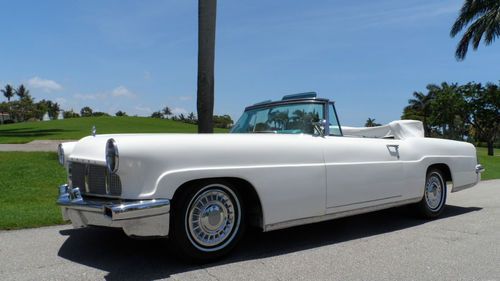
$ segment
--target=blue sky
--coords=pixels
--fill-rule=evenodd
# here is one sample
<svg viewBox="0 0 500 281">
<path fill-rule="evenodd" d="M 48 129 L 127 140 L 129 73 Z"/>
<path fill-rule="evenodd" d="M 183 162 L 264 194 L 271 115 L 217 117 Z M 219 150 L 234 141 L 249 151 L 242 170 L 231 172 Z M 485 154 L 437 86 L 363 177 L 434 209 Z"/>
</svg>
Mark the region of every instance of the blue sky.
<svg viewBox="0 0 500 281">
<path fill-rule="evenodd" d="M 313 91 L 336 101 L 340 121 L 346 125 L 362 125 L 369 116 L 383 123 L 398 119 L 413 91 L 423 91 L 428 83 L 453 82 L 497 82 L 500 78 L 500 55 L 498 43 L 469 53 L 465 61 L 457 62 L 454 57 L 454 49 L 458 40 L 449 37 L 449 30 L 462 4 L 462 0 L 426 1 L 405 0 L 353 1 L 240 0 L 236 1 L 218 0 L 216 47 L 216 114 L 230 114 L 234 119 L 238 117 L 246 105 L 268 99 L 278 99 L 285 94 Z M 196 112 L 197 28 L 197 0 L 137 1 L 18 1 L 0 1 L 2 13 L 0 17 L 0 85 L 25 83 L 38 101 L 43 98 L 58 101 L 64 109 L 78 109 L 87 105 L 97 110 L 113 113 L 120 109 L 130 114 L 146 115 L 167 105 L 177 113 Z"/>
</svg>

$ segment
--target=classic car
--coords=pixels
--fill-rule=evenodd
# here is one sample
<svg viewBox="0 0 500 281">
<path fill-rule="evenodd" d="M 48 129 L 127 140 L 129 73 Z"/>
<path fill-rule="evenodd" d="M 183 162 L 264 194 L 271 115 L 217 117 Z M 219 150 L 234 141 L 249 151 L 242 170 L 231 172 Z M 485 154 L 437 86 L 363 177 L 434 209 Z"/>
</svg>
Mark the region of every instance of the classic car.
<svg viewBox="0 0 500 281">
<path fill-rule="evenodd" d="M 75 142 L 62 143 L 59 148 L 59 161 L 68 171 L 68 182 L 59 187 L 60 196 L 57 202 L 62 208 L 63 217 L 71 221 L 74 227 L 100 226 L 121 228 L 130 237 L 169 237 L 180 255 L 196 260 L 205 261 L 218 258 L 228 253 L 241 238 L 247 226 L 252 226 L 268 231 L 327 220 L 409 204 L 422 216 L 432 219 L 440 215 L 445 207 L 448 188 L 452 193 L 474 186 L 479 180 L 483 168 L 477 161 L 475 147 L 469 143 L 433 138 L 424 138 L 422 122 L 410 120 L 395 121 L 383 126 L 368 128 L 342 127 L 337 116 L 334 103 L 327 99 L 317 97 L 314 92 L 284 96 L 281 100 L 260 102 L 247 108 L 228 134 L 130 134 L 92 135 Z"/>
</svg>

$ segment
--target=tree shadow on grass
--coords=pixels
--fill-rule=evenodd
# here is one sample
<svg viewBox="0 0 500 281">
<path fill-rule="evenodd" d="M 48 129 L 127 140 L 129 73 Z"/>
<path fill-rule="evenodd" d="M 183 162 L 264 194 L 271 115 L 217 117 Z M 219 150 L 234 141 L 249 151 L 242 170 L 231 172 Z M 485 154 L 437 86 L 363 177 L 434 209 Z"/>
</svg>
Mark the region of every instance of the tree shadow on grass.
<svg viewBox="0 0 500 281">
<path fill-rule="evenodd" d="M 20 129 L 14 129 L 0 130 L 0 137 L 4 137 L 8 138 L 10 137 L 14 138 L 25 137 L 44 137 L 63 133 L 76 131 L 75 130 L 61 129 L 41 129 L 27 128 L 24 128 Z"/>
<path fill-rule="evenodd" d="M 61 230 L 60 234 L 69 236 L 59 250 L 58 255 L 74 262 L 108 272 L 106 280 L 147 280 L 167 278 L 173 274 L 181 273 L 222 264 L 229 264 L 237 262 L 276 256 L 372 236 L 418 226 L 428 221 L 413 218 L 405 207 L 400 207 L 387 210 L 330 221 L 264 233 L 254 230 L 247 234 L 235 251 L 224 259 L 216 263 L 199 266 L 185 263 L 177 257 L 169 243 L 168 239 L 146 240 L 137 240 L 127 237 L 121 230 L 102 228 L 92 228 Z M 444 219 L 480 210 L 476 207 L 464 207 L 448 205 L 440 219 Z"/>
<path fill-rule="evenodd" d="M 17 128 L 3 129 L 3 128 L 0 124 L 0 132 L 12 132 L 26 130 L 31 130 L 34 128 L 24 128 L 26 127 L 21 128 Z"/>
</svg>

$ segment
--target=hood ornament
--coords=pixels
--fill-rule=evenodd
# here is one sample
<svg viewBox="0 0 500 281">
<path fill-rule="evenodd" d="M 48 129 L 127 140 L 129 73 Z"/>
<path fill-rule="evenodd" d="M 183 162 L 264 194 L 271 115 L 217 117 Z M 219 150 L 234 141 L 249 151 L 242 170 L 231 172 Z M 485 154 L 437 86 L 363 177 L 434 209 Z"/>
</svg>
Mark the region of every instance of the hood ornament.
<svg viewBox="0 0 500 281">
<path fill-rule="evenodd" d="M 92 128 L 91 133 L 94 138 L 96 134 L 96 129 L 95 124 Z"/>
</svg>

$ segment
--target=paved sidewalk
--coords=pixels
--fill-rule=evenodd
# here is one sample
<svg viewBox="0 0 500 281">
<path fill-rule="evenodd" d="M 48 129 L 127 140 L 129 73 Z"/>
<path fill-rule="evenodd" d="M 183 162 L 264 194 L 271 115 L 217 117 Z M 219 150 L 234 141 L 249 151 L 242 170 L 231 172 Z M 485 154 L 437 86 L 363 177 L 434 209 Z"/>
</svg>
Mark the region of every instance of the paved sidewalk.
<svg viewBox="0 0 500 281">
<path fill-rule="evenodd" d="M 38 151 L 57 152 L 58 145 L 62 142 L 69 142 L 73 140 L 36 140 L 26 144 L 0 144 L 0 151 L 22 151 L 27 152 Z"/>
</svg>

